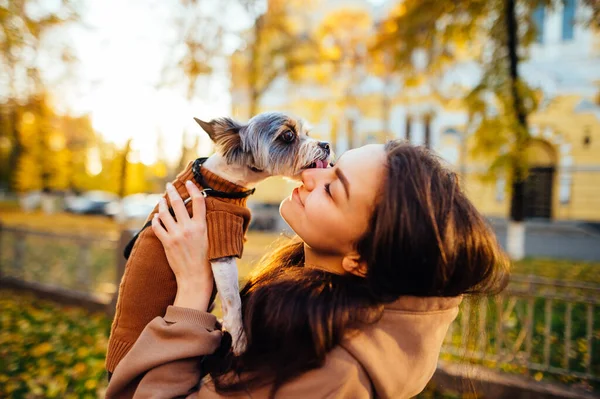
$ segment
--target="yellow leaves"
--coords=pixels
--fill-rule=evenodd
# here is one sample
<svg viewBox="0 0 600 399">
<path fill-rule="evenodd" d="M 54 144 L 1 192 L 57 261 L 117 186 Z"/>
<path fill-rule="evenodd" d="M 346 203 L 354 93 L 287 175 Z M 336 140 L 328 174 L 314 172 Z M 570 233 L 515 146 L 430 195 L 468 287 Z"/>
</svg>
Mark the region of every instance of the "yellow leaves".
<svg viewBox="0 0 600 399">
<path fill-rule="evenodd" d="M 49 381 L 47 385 L 45 395 L 50 398 L 59 397 L 66 391 L 68 383 L 65 377 L 60 375 L 55 378 Z"/>
<path fill-rule="evenodd" d="M 98 384 L 99 383 L 95 380 L 90 379 L 85 382 L 84 387 L 88 390 L 94 390 L 97 388 Z"/>
<path fill-rule="evenodd" d="M 80 309 L 66 308 L 7 290 L 1 290 L 0 295 L 0 356 L 2 367 L 0 375 L 0 397 L 33 397 L 66 398 L 98 397 L 98 393 L 106 386 L 106 373 L 104 369 L 104 360 L 110 325 L 110 321 L 104 314 L 90 314 Z"/>
<path fill-rule="evenodd" d="M 38 345 L 32 349 L 31 354 L 35 357 L 40 357 L 45 355 L 52 350 L 52 346 L 50 343 L 46 342 L 39 345 Z"/>
<path fill-rule="evenodd" d="M 13 393 L 15 391 L 20 388 L 21 384 L 19 382 L 13 381 L 11 381 L 7 383 L 5 387 L 5 391 L 9 394 Z"/>
<path fill-rule="evenodd" d="M 536 374 L 535 372 L 534 379 L 537 381 L 541 381 L 543 378 L 543 373 L 541 372 L 537 372 Z"/>
<path fill-rule="evenodd" d="M 83 362 L 78 362 L 73 368 L 72 370 L 75 377 L 77 377 L 84 373 L 86 371 L 87 367 Z"/>
<path fill-rule="evenodd" d="M 342 56 L 342 52 L 340 48 L 335 46 L 330 46 L 332 47 L 324 47 L 322 50 L 322 56 L 327 60 L 335 61 L 339 60 Z"/>
<path fill-rule="evenodd" d="M 77 350 L 77 356 L 83 358 L 88 356 L 90 352 L 86 347 L 82 347 Z"/>
</svg>

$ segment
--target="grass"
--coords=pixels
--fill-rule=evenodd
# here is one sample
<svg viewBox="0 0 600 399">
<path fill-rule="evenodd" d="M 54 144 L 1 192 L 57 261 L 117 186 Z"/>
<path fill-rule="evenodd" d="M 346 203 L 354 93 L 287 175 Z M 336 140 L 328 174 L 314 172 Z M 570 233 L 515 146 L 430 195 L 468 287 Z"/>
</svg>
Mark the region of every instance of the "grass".
<svg viewBox="0 0 600 399">
<path fill-rule="evenodd" d="M 513 264 L 512 272 L 516 274 L 528 275 L 532 275 L 566 281 L 573 281 L 586 282 L 600 284 L 600 262 L 590 262 L 537 258 L 527 258 Z"/>
</svg>

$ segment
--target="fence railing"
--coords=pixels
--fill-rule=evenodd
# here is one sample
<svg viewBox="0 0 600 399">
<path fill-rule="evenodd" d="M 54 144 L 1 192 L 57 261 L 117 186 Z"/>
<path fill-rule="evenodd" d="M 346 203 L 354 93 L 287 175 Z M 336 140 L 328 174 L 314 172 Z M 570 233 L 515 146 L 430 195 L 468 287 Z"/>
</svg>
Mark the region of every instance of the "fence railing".
<svg viewBox="0 0 600 399">
<path fill-rule="evenodd" d="M 75 302 L 81 301 L 85 305 L 90 304 L 100 308 L 104 306 L 110 312 L 115 299 L 125 262 L 122 249 L 133 233 L 129 230 L 124 230 L 120 234 L 98 235 L 93 232 L 83 235 L 68 234 L 40 231 L 16 227 L 8 227 L 0 224 L 0 282 L 5 285 L 20 287 L 55 296 L 66 301 Z"/>
<path fill-rule="evenodd" d="M 596 383 L 600 382 L 600 285 L 555 280 L 533 276 L 512 275 L 509 287 L 500 296 L 473 301 L 465 299 L 455 322 L 450 326 L 442 351 L 442 356 L 453 360 L 474 362 L 493 368 L 526 374 L 539 373 L 551 374 L 567 382 L 580 379 Z M 56 234 L 0 225 L 0 282 L 9 283 L 78 302 L 95 303 L 109 312 L 113 312 L 118 286 L 126 264 L 121 250 L 135 232 L 128 230 L 109 236 Z"/>
<path fill-rule="evenodd" d="M 513 275 L 509 286 L 500 296 L 464 302 L 456 321 L 452 324 L 446 337 L 442 353 L 455 359 L 479 363 L 490 367 L 527 374 L 539 372 L 554 375 L 567 382 L 577 378 L 600 383 L 600 328 L 598 321 L 600 317 L 600 285 L 549 279 L 533 276 Z"/>
</svg>

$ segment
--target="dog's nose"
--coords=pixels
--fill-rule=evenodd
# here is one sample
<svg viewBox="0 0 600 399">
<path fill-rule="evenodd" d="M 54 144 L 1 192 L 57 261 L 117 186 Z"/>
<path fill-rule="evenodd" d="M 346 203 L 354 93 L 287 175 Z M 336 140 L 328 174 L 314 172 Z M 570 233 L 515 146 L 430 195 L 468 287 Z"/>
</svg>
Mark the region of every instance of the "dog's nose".
<svg viewBox="0 0 600 399">
<path fill-rule="evenodd" d="M 322 149 L 326 151 L 327 154 L 331 153 L 330 152 L 330 147 L 329 143 L 325 142 L 319 142 L 318 144 Z"/>
</svg>

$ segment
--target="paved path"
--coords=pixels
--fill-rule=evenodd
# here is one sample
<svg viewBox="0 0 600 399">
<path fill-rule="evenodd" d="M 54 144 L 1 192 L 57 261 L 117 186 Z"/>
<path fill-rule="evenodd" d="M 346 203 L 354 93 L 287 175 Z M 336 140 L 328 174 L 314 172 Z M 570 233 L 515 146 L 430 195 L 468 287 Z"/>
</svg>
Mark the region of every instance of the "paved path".
<svg viewBox="0 0 600 399">
<path fill-rule="evenodd" d="M 526 256 L 535 257 L 558 258 L 576 260 L 600 262 L 600 224 L 592 225 L 583 223 L 571 222 L 527 221 L 526 226 Z M 506 234 L 507 224 L 505 219 L 489 219 L 502 246 L 506 249 Z M 261 257 L 256 254 L 265 254 L 267 250 L 262 243 L 256 247 L 257 251 L 253 251 L 251 247 L 245 250 L 245 259 L 250 259 L 252 253 L 255 258 Z M 285 228 L 289 235 L 294 235 L 289 228 Z M 281 221 L 281 226 L 286 226 L 285 222 Z M 274 240 L 277 235 L 272 235 Z"/>
<path fill-rule="evenodd" d="M 525 248 L 526 256 L 557 258 L 600 262 L 600 230 L 596 227 L 581 223 L 565 222 L 567 223 L 555 222 L 534 221 L 526 223 L 526 231 Z M 505 220 L 491 220 L 491 223 L 498 236 L 499 241 L 504 248 L 506 244 L 506 227 L 507 225 Z"/>
</svg>

